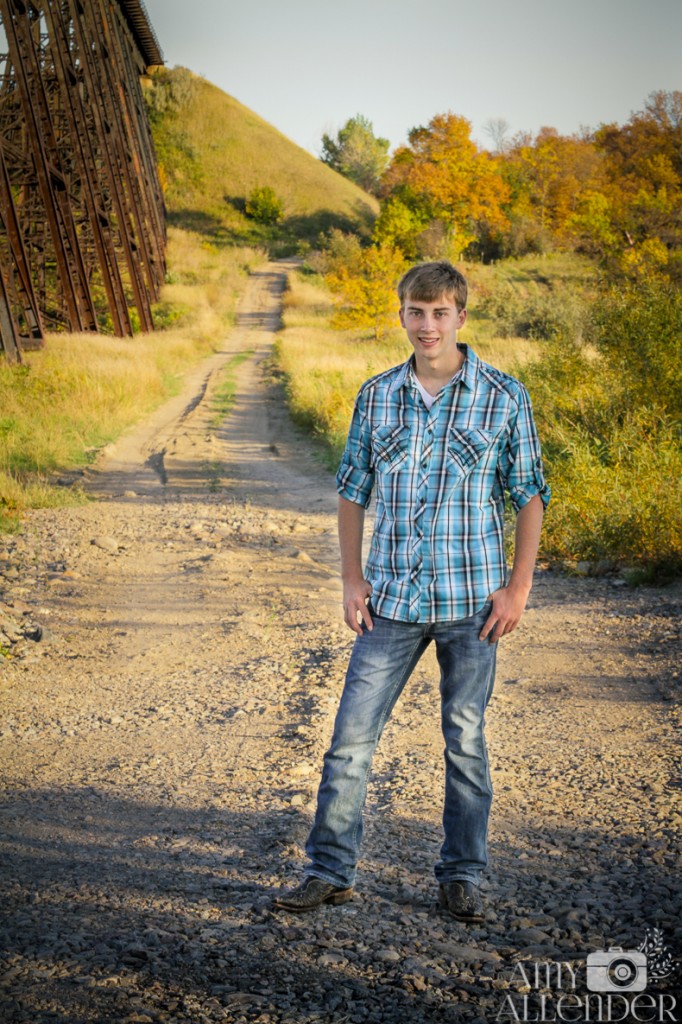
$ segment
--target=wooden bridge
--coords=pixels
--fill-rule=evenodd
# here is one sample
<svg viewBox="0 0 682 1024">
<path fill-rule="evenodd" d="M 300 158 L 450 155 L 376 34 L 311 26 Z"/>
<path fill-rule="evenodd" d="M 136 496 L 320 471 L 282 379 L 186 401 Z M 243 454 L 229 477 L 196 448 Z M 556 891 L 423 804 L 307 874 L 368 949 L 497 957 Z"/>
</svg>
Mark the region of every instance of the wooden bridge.
<svg viewBox="0 0 682 1024">
<path fill-rule="evenodd" d="M 153 329 L 151 306 L 158 299 L 165 272 L 165 233 L 164 206 L 143 94 L 143 82 L 152 69 L 164 60 L 142 0 L 0 0 L 0 91 L 0 354 L 19 362 L 22 351 L 42 346 L 45 328 L 81 332 L 104 330 L 121 336 L 132 335 L 135 315 L 143 332 Z"/>
</svg>

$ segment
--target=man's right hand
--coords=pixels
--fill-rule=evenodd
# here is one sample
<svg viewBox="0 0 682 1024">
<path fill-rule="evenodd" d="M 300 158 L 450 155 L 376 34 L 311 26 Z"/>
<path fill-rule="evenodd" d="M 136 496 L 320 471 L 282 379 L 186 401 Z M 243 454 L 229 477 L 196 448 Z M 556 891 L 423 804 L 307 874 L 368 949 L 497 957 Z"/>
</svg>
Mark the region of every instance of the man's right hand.
<svg viewBox="0 0 682 1024">
<path fill-rule="evenodd" d="M 372 588 L 368 581 L 361 577 L 357 579 L 343 581 L 343 597 L 344 619 L 347 625 L 358 635 L 362 635 L 362 622 L 370 631 L 374 628 L 367 602 L 372 592 Z"/>
</svg>

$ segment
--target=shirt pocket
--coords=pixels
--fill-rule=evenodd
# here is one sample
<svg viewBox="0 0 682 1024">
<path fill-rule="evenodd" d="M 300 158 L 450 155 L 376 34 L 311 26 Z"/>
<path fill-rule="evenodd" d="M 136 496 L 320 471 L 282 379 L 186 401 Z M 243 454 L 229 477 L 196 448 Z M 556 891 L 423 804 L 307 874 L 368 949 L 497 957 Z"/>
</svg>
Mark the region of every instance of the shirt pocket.
<svg viewBox="0 0 682 1024">
<path fill-rule="evenodd" d="M 498 436 L 494 433 L 479 429 L 463 429 L 451 428 L 448 435 L 446 459 L 448 472 L 458 481 L 467 476 L 495 446 Z"/>
<path fill-rule="evenodd" d="M 377 428 L 372 432 L 372 447 L 374 467 L 377 471 L 384 473 L 393 473 L 406 461 L 409 453 L 409 428 L 406 424 L 392 425 L 388 424 Z"/>
</svg>

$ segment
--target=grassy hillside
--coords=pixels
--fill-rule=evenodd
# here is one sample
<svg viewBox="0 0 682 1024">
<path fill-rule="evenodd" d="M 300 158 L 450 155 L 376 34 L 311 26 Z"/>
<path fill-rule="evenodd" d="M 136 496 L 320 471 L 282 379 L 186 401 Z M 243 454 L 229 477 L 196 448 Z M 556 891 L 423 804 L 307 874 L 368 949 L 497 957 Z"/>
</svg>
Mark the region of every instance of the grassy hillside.
<svg viewBox="0 0 682 1024">
<path fill-rule="evenodd" d="M 183 68 L 161 69 L 152 80 L 146 94 L 170 220 L 179 226 L 203 232 L 231 244 L 287 244 L 294 248 L 299 240 L 315 242 L 320 232 L 335 226 L 345 230 L 368 231 L 379 208 L 375 199 L 312 156 L 236 100 Z M 246 201 L 254 188 L 271 187 L 283 204 L 284 219 L 277 225 L 260 225 L 244 215 Z"/>
</svg>

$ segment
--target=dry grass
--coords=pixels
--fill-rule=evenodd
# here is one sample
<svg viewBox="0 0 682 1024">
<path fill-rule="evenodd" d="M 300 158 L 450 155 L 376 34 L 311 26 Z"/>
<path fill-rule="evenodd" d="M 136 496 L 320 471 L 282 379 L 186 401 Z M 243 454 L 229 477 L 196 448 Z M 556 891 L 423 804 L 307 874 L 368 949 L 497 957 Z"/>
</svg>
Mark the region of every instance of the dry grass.
<svg viewBox="0 0 682 1024">
<path fill-rule="evenodd" d="M 233 320 L 236 302 L 250 267 L 263 261 L 262 252 L 245 249 L 216 249 L 196 235 L 175 229 L 169 234 L 169 280 L 155 313 L 158 320 L 174 324 L 162 330 L 125 339 L 102 335 L 72 334 L 49 334 L 43 351 L 28 354 L 20 368 L 0 362 L 0 528 L 15 525 L 24 508 L 62 504 L 74 495 L 52 485 L 55 473 L 88 464 L 97 448 L 109 442 L 176 391 L 187 368 L 215 350 Z"/>
</svg>

